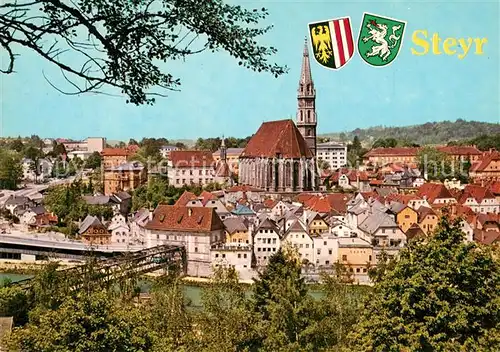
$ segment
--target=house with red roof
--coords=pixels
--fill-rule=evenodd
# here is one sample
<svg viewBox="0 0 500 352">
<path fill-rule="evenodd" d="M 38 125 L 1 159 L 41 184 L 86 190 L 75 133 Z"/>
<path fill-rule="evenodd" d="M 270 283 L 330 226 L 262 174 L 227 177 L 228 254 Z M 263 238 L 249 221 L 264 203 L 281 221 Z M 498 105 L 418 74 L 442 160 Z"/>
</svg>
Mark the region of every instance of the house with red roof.
<svg viewBox="0 0 500 352">
<path fill-rule="evenodd" d="M 463 191 L 458 198 L 458 203 L 467 206 L 471 208 L 474 212 L 483 214 L 490 213 L 500 213 L 500 203 L 493 194 L 488 188 L 476 185 L 466 185 Z"/>
<path fill-rule="evenodd" d="M 424 183 L 418 190 L 416 195 L 426 200 L 430 205 L 434 204 L 449 203 L 456 203 L 456 200 L 447 188 L 443 184 L 437 183 Z"/>
<path fill-rule="evenodd" d="M 192 185 L 200 185 L 202 186 L 215 181 L 215 162 L 212 153 L 209 151 L 191 150 L 172 150 L 170 154 L 168 162 L 168 175 L 169 183 L 175 187 L 180 187 Z"/>
<path fill-rule="evenodd" d="M 191 276 L 201 276 L 206 277 L 212 274 L 211 265 L 211 248 L 225 242 L 224 226 L 222 221 L 217 214 L 214 208 L 205 207 L 172 206 L 170 205 L 159 205 L 152 214 L 152 217 L 145 226 L 146 232 L 146 240 L 148 247 L 152 247 L 160 245 L 180 245 L 185 246 L 187 257 L 187 274 Z"/>
<path fill-rule="evenodd" d="M 353 169 L 345 168 L 341 168 L 333 173 L 328 179 L 328 181 L 331 187 L 338 187 L 344 189 L 355 189 L 361 192 L 367 192 L 371 191 L 370 180 L 366 171 L 361 171 Z"/>
<path fill-rule="evenodd" d="M 469 171 L 469 176 L 473 179 L 475 183 L 480 183 L 486 181 L 500 181 L 500 152 L 495 151 L 491 151 L 484 154 L 480 160 L 472 164 L 472 165 Z"/>
</svg>

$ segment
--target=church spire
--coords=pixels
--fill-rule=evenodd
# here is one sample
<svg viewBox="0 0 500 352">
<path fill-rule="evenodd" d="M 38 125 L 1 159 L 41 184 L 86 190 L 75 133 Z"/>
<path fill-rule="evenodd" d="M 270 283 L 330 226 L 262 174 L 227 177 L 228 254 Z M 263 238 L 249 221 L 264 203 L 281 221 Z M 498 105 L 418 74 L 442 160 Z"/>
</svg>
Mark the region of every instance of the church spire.
<svg viewBox="0 0 500 352">
<path fill-rule="evenodd" d="M 300 81 L 299 83 L 302 85 L 313 84 L 310 66 L 309 54 L 308 47 L 307 38 L 305 38 L 304 43 L 304 45 L 302 63 Z"/>
<path fill-rule="evenodd" d="M 315 100 L 316 94 L 312 78 L 310 64 L 307 39 L 305 39 L 303 53 L 301 70 L 301 74 L 299 82 L 297 100 L 298 98 L 297 117 L 297 126 L 307 143 L 313 154 L 316 155 L 316 134 L 317 120 L 315 108 Z"/>
<path fill-rule="evenodd" d="M 227 158 L 227 147 L 226 149 L 224 134 L 222 137 L 220 149 L 220 157 L 223 162 L 225 162 Z"/>
</svg>

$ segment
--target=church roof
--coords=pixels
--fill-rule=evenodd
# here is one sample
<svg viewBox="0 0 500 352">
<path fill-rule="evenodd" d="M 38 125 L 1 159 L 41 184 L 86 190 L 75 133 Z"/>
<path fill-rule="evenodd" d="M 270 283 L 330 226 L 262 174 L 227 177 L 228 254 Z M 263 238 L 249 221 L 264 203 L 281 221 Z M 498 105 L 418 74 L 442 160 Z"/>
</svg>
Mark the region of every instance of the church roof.
<svg viewBox="0 0 500 352">
<path fill-rule="evenodd" d="M 250 140 L 240 157 L 270 157 L 268 158 L 276 157 L 278 153 L 284 158 L 299 158 L 304 157 L 309 158 L 313 157 L 312 153 L 302 135 L 291 119 L 264 122 L 254 136 Z"/>
</svg>

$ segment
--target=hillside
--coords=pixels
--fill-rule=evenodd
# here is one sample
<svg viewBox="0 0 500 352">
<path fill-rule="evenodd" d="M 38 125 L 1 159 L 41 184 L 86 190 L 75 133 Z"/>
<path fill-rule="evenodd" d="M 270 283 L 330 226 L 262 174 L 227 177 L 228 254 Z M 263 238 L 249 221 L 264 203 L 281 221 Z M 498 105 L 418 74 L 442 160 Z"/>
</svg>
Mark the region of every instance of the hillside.
<svg viewBox="0 0 500 352">
<path fill-rule="evenodd" d="M 444 144 L 452 141 L 469 140 L 485 134 L 500 134 L 500 123 L 490 123 L 458 119 L 454 121 L 433 122 L 417 125 L 398 127 L 391 127 L 379 126 L 362 129 L 356 129 L 349 132 L 320 134 L 319 137 L 326 137 L 333 140 L 344 141 L 351 141 L 356 134 L 362 142 L 370 143 L 380 138 L 394 138 L 398 140 L 405 140 L 422 145 L 429 144 Z"/>
</svg>

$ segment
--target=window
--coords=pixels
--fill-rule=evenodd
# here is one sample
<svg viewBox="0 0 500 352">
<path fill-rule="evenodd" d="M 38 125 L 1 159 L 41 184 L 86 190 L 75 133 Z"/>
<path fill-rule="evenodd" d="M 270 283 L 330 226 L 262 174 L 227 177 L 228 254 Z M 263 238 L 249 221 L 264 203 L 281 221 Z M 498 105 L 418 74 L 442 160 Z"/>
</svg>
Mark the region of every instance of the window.
<svg viewBox="0 0 500 352">
<path fill-rule="evenodd" d="M 193 170 L 190 170 L 190 174 L 192 177 L 193 174 Z"/>
<path fill-rule="evenodd" d="M 241 258 L 241 254 L 239 252 L 238 254 L 238 258 L 240 259 Z"/>
<path fill-rule="evenodd" d="M 329 249 L 329 255 L 332 255 L 332 249 Z"/>
<path fill-rule="evenodd" d="M 197 253 L 198 251 L 198 247 L 195 247 L 194 251 Z"/>
<path fill-rule="evenodd" d="M 275 237 L 272 241 L 273 244 L 276 244 L 276 240 Z"/>
<path fill-rule="evenodd" d="M 372 259 L 372 255 L 369 255 L 369 260 L 371 263 Z"/>
<path fill-rule="evenodd" d="M 347 261 L 347 255 L 342 255 L 342 259 L 343 261 Z"/>
<path fill-rule="evenodd" d="M 224 254 L 222 254 L 222 258 L 225 258 L 227 256 Z"/>
<path fill-rule="evenodd" d="M 320 255 L 321 253 L 321 249 L 317 249 L 317 255 Z"/>
<path fill-rule="evenodd" d="M 219 254 L 217 252 L 215 255 L 215 258 L 218 258 L 219 256 Z"/>
<path fill-rule="evenodd" d="M 356 272 L 359 273 L 360 273 L 360 268 L 356 268 Z"/>
<path fill-rule="evenodd" d="M 202 170 L 199 170 L 199 175 L 202 175 Z"/>
<path fill-rule="evenodd" d="M 247 259 L 245 258 L 247 258 L 247 254 L 245 254 L 247 253 L 243 254 L 243 258 Z"/>
</svg>

